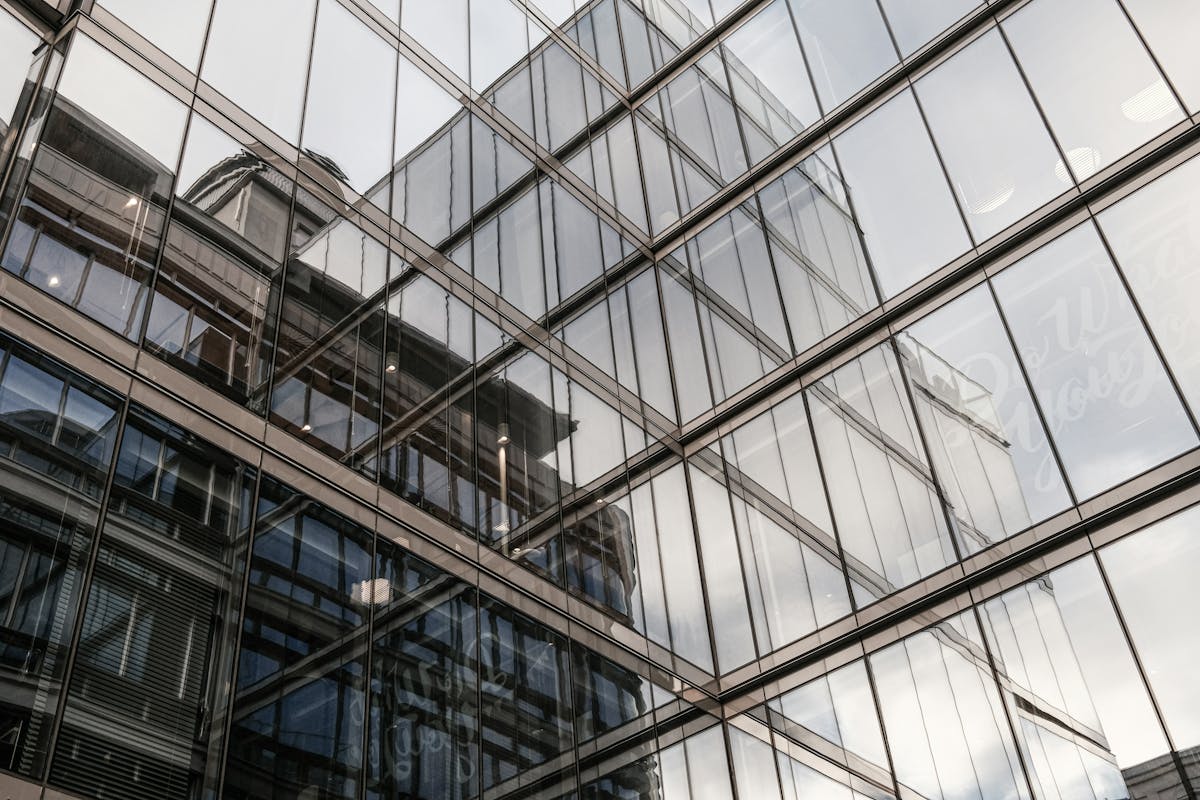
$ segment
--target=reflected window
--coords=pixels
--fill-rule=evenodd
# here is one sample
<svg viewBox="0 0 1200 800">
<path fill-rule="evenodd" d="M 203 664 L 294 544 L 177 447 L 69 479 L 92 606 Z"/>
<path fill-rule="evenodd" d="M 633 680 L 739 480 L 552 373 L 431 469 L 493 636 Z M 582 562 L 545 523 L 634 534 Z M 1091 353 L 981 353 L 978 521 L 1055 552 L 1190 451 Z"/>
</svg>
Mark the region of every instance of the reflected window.
<svg viewBox="0 0 1200 800">
<path fill-rule="evenodd" d="M 725 39 L 726 61 L 737 107 L 744 125 L 756 127 L 756 135 L 746 139 L 768 145 L 764 151 L 752 150 L 751 159 L 756 162 L 815 122 L 820 116 L 790 12 L 786 0 L 775 0 Z"/>
<path fill-rule="evenodd" d="M 1041 797 L 1172 797 L 1185 790 L 1169 762 L 1167 743 L 1094 561 L 1088 557 L 993 599 L 981 606 L 981 615 L 1003 684 L 1010 715 L 1024 744 L 1030 776 Z"/>
<path fill-rule="evenodd" d="M 981 286 L 906 329 L 896 340 L 942 487 L 955 518 L 959 539 L 965 553 L 975 553 L 1066 508 L 1071 502 L 1039 415 L 997 311 L 985 287 Z"/>
<path fill-rule="evenodd" d="M 1085 223 L 999 274 L 993 281 L 999 301 L 1073 488 L 1080 499 L 1090 497 L 1197 445 L 1196 436 L 1158 356 L 1092 226 Z"/>
<path fill-rule="evenodd" d="M 281 265 L 289 222 L 292 182 L 277 169 L 277 159 L 256 142 L 242 143 L 234 140 L 199 115 L 192 116 L 171 219 L 155 285 L 146 332 L 146 347 L 215 389 L 256 410 L 261 410 L 282 276 Z"/>
<path fill-rule="evenodd" d="M 60 706 L 69 647 L 82 598 L 82 586 L 100 510 L 100 497 L 112 458 L 117 431 L 119 398 L 5 337 L 0 337 L 0 686 L 0 768 L 37 779 L 42 774 L 50 745 L 50 730 Z"/>
<path fill-rule="evenodd" d="M 1057 151 L 999 33 L 993 29 L 916 83 L 916 92 L 960 204 L 976 241 L 986 240 L 1067 188 L 1054 174 Z"/>
<path fill-rule="evenodd" d="M 974 616 L 967 612 L 871 655 L 868 660 L 875 679 L 880 708 L 898 782 L 922 796 L 943 798 L 972 797 L 990 800 L 1031 797 L 1026 780 Z"/>
<path fill-rule="evenodd" d="M 1139 40 L 1117 2 L 1113 0 L 1067 0 L 1063 2 L 1039 0 L 1024 7 L 1003 22 L 1014 51 L 1066 155 L 1066 166 L 1059 159 L 1054 168 L 1061 183 L 1068 184 L 1071 174 L 1080 182 L 1185 117 L 1173 94 Z"/>
<path fill-rule="evenodd" d="M 810 387 L 807 391 L 818 449 L 855 599 L 861 605 L 916 581 L 954 562 L 957 556 L 947 528 L 945 515 L 926 460 L 902 377 L 891 347 L 884 343 Z"/>
<path fill-rule="evenodd" d="M 201 78 L 293 145 L 298 139 L 314 21 L 315 0 L 259 0 L 249 3 L 238 0 L 216 0 Z"/>
<path fill-rule="evenodd" d="M 362 771 L 367 619 L 373 605 L 387 595 L 373 580 L 371 555 L 372 533 L 281 484 L 264 480 L 260 493 L 231 719 L 231 729 L 223 796 L 240 800 L 295 797 L 307 792 L 321 797 L 351 800 L 357 796 Z"/>
<path fill-rule="evenodd" d="M 176 167 L 187 107 L 90 40 L 76 36 L 38 149 L 3 259 L 3 267 L 120 335 L 134 340 L 139 336 L 151 273 L 162 239 L 166 206 Z"/>
<path fill-rule="evenodd" d="M 222 726 L 236 638 L 255 472 L 164 420 L 134 407 L 124 429 L 108 511 L 91 580 L 50 781 L 82 793 L 118 793 L 123 797 L 188 800 L 203 781 L 211 791 L 219 766 Z"/>
<path fill-rule="evenodd" d="M 922 118 L 910 92 L 904 92 L 834 139 L 850 199 L 861 225 L 882 294 L 889 298 L 967 250 L 971 245 Z"/>
</svg>

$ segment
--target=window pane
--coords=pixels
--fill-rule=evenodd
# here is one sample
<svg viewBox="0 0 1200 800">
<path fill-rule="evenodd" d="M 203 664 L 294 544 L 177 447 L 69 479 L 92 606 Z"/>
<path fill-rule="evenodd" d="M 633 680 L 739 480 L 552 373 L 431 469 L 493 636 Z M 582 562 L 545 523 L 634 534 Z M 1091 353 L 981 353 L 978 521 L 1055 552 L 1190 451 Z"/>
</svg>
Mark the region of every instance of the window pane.
<svg viewBox="0 0 1200 800">
<path fill-rule="evenodd" d="M 818 119 L 820 115 L 786 0 L 775 0 L 724 40 L 734 95 L 744 126 L 756 126 L 758 138 L 769 143 L 771 148 L 780 146 Z M 752 152 L 753 161 L 761 160 L 767 153 Z"/>
<path fill-rule="evenodd" d="M 1005 695 L 1027 755 L 1027 765 L 1041 797 L 1177 797 L 1182 790 L 1180 778 L 1170 766 L 1168 745 L 1093 559 L 1085 558 L 986 602 L 980 611 L 999 672 L 1012 692 Z"/>
<path fill-rule="evenodd" d="M 1176 748 L 1183 754 L 1187 771 L 1193 782 L 1200 780 L 1200 759 L 1195 754 L 1200 742 L 1200 684 L 1195 679 L 1195 666 L 1200 656 L 1200 637 L 1193 626 L 1178 624 L 1181 609 L 1195 609 L 1200 597 L 1194 577 L 1200 566 L 1200 538 L 1196 537 L 1200 513 L 1192 508 L 1102 550 L 1101 561 L 1110 579 L 1118 608 L 1123 616 Z"/>
<path fill-rule="evenodd" d="M 192 788 L 208 779 L 207 788 L 213 792 L 221 746 L 220 727 L 210 740 L 205 732 L 224 715 L 236 639 L 250 515 L 243 512 L 254 489 L 254 471 L 222 452 L 198 441 L 189 433 L 134 407 L 126 424 L 119 461 L 141 461 L 137 472 L 118 470 L 88 594 L 51 781 L 84 794 L 114 793 L 128 798 L 191 800 Z"/>
<path fill-rule="evenodd" d="M 362 194 L 383 181 L 390 168 L 394 94 L 391 80 L 397 57 L 396 51 L 367 28 L 337 2 L 322 2 L 319 9 L 301 146 L 307 150 L 327 159 L 329 170 Z M 387 196 L 375 200 L 387 208 Z"/>
<path fill-rule="evenodd" d="M 314 0 L 253 0 L 219 0 L 214 13 L 201 78 L 291 143 L 298 139 L 314 17 Z"/>
<path fill-rule="evenodd" d="M 916 83 L 916 90 L 955 191 L 976 240 L 986 240 L 1066 189 L 1067 185 L 1054 175 L 1053 165 L 1059 156 L 998 32 L 991 31 Z"/>
<path fill-rule="evenodd" d="M 157 0 L 101 0 L 100 4 L 185 67 L 194 70 L 199 66 L 199 60 L 212 6 L 212 0 L 177 0 L 168 4 Z"/>
<path fill-rule="evenodd" d="M 941 484 L 957 520 L 960 539 L 966 553 L 974 553 L 1069 506 L 1070 499 L 1029 390 L 987 288 L 981 286 L 906 329 L 897 339 Z"/>
<path fill-rule="evenodd" d="M 881 712 L 899 782 L 926 797 L 999 799 L 1028 798 L 1030 794 L 974 617 L 968 612 L 906 639 L 868 657 L 876 682 Z"/>
<path fill-rule="evenodd" d="M 889 298 L 965 251 L 970 244 L 932 144 L 911 94 L 905 91 L 834 140 L 851 201 L 859 220 L 883 295 Z"/>
<path fill-rule="evenodd" d="M 1196 345 L 1200 330 L 1200 318 L 1194 300 L 1200 293 L 1200 159 L 1192 159 L 1099 215 L 1100 226 L 1163 353 L 1193 411 L 1200 412 L 1200 349 Z"/>
<path fill-rule="evenodd" d="M 122 336 L 135 340 L 139 335 L 150 276 L 162 239 L 166 206 L 176 168 L 187 107 L 89 39 L 79 36 L 74 40 L 55 102 L 50 112 L 3 262 L 3 267 Z"/>
<path fill-rule="evenodd" d="M 1124 0 L 1124 5 L 1154 55 L 1188 108 L 1193 112 L 1200 109 L 1200 50 L 1195 45 L 1200 32 L 1200 6 L 1189 0 Z"/>
<path fill-rule="evenodd" d="M 33 60 L 33 52 L 40 41 L 37 36 L 8 13 L 0 11 L 0 141 L 4 140 L 13 122 L 20 96 L 26 85 L 26 78 Z"/>
<path fill-rule="evenodd" d="M 970 11 L 981 4 L 979 0 L 881 0 L 883 8 L 902 55 L 907 56 L 962 18 Z"/>
<path fill-rule="evenodd" d="M 1014 49 L 1062 147 L 1076 180 L 1083 180 L 1183 118 L 1181 109 L 1128 23 L 1117 3 L 1112 0 L 1037 0 L 1004 21 Z M 1066 170 L 1060 162 L 1055 171 L 1064 182 L 1068 176 Z"/>
<path fill-rule="evenodd" d="M 790 0 L 803 45 L 821 103 L 826 112 L 833 109 L 895 64 L 898 59 L 878 6 L 875 0 Z"/>
<path fill-rule="evenodd" d="M 1081 500 L 1093 495 L 1193 447 L 1197 438 L 1158 358 L 1092 226 L 1084 224 L 1001 273 L 993 280 L 998 297 L 1073 487 Z"/>
</svg>

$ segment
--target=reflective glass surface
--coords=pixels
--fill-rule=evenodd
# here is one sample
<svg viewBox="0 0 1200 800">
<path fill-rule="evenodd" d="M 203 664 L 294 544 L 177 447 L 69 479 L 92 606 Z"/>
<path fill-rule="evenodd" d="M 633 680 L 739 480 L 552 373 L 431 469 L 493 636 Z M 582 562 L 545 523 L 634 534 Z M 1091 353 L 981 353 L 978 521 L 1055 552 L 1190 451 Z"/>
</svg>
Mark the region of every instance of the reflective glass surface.
<svg viewBox="0 0 1200 800">
<path fill-rule="evenodd" d="M 99 5 L 109 11 L 185 67 L 195 70 L 198 66 L 214 0 L 183 0 L 167 5 L 155 0 L 103 0 Z"/>
<path fill-rule="evenodd" d="M 1066 155 L 1066 167 L 1060 158 L 1054 170 L 1064 184 L 1071 175 L 1082 181 L 1183 118 L 1179 104 L 1115 0 L 1099 2 L 1037 0 L 1003 22 L 1016 55 Z"/>
<path fill-rule="evenodd" d="M 835 146 L 850 196 L 850 203 L 858 218 L 882 294 L 889 298 L 965 251 L 971 245 L 912 93 L 904 92 L 835 139 Z"/>
<path fill-rule="evenodd" d="M 1093 226 L 1085 223 L 995 277 L 994 284 L 1000 304 L 1073 488 L 1080 497 L 1089 497 L 1196 445 L 1197 437 L 1162 364 Z"/>
</svg>

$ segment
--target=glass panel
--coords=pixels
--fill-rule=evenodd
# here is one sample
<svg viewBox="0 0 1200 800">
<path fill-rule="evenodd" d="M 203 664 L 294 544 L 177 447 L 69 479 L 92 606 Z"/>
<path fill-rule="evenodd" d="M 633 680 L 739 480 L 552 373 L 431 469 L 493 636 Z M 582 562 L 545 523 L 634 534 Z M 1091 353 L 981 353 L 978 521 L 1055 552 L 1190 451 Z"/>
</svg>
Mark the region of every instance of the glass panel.
<svg viewBox="0 0 1200 800">
<path fill-rule="evenodd" d="M 391 80 L 397 57 L 395 50 L 372 32 L 337 2 L 322 2 L 318 12 L 301 143 L 307 154 L 319 157 L 318 164 L 362 194 L 382 182 L 390 167 L 394 93 Z M 388 197 L 373 193 L 371 198 L 386 210 Z"/>
<path fill-rule="evenodd" d="M 468 0 L 407 0 L 403 5 L 400 23 L 403 30 L 412 36 L 435 57 L 465 81 L 469 75 L 468 23 Z"/>
<path fill-rule="evenodd" d="M 112 458 L 120 400 L 4 337 L 0 339 L 0 641 L 0 768 L 37 779 L 41 775 L 48 752 L 50 736 L 63 688 L 62 684 L 84 578 L 100 508 L 100 497 Z"/>
<path fill-rule="evenodd" d="M 488 597 L 481 596 L 479 617 L 479 666 L 481 677 L 482 783 L 485 788 L 509 789 L 526 783 L 528 770 L 572 748 L 574 731 L 569 656 L 566 640 L 527 617 L 516 613 Z"/>
<path fill-rule="evenodd" d="M 54 784 L 86 794 L 115 794 L 131 798 L 191 800 L 201 784 L 213 792 L 221 748 L 248 541 L 255 471 L 165 421 L 134 407 L 125 428 L 105 524 L 92 576 L 51 777 Z"/>
<path fill-rule="evenodd" d="M 1071 173 L 1081 181 L 1184 118 L 1183 112 L 1114 0 L 1066 0 L 1062 2 L 1037 0 L 1003 21 L 1017 56 L 1065 153 Z M 1064 184 L 1070 177 L 1060 160 L 1054 170 Z"/>
<path fill-rule="evenodd" d="M 674 696 L 656 687 L 646 678 L 631 670 L 578 645 L 572 645 L 572 672 L 574 687 L 575 730 L 579 741 L 584 742 L 613 730 L 632 731 L 636 726 L 630 724 L 650 714 L 656 705 Z"/>
<path fill-rule="evenodd" d="M 300 228 L 297 216 L 275 351 L 271 405 L 271 420 L 336 458 L 344 458 L 355 467 L 370 469 L 380 422 L 380 395 L 385 319 L 381 299 L 388 272 L 389 253 L 384 246 L 346 219 L 329 215 L 314 233 Z M 309 212 L 329 214 L 326 210 L 311 208 Z"/>
<path fill-rule="evenodd" d="M 886 782 L 889 776 L 889 768 L 873 694 L 864 661 L 859 660 L 806 683 L 768 702 L 769 718 L 773 727 L 826 758 Z"/>
<path fill-rule="evenodd" d="M 218 0 L 213 16 L 201 78 L 240 106 L 289 142 L 296 143 L 299 132 L 314 20 L 315 0 L 259 0 L 249 3 L 238 0 Z"/>
<path fill-rule="evenodd" d="M 1196 445 L 1196 435 L 1092 225 L 1082 225 L 999 274 L 994 280 L 996 292 L 1071 482 L 1080 498 L 1087 498 Z"/>
<path fill-rule="evenodd" d="M 516 5 L 508 0 L 470 0 L 470 45 L 471 87 L 483 94 L 502 75 L 506 73 L 528 54 L 530 46 L 529 37 L 532 32 L 538 30 L 534 25 Z M 443 17 L 440 23 L 445 24 Z"/>
<path fill-rule="evenodd" d="M 162 237 L 167 199 L 175 172 L 187 108 L 88 38 L 76 37 L 53 105 L 4 257 L 3 267 L 126 338 L 139 337 L 147 285 Z"/>
<path fill-rule="evenodd" d="M 744 126 L 755 129 L 753 138 L 748 132 L 747 141 L 763 141 L 772 149 L 785 143 L 821 116 L 815 99 L 786 0 L 775 0 L 724 40 L 727 64 L 737 106 Z M 752 161 L 760 161 L 768 152 L 751 151 Z"/>
<path fill-rule="evenodd" d="M 1131 289 L 1186 399 L 1194 411 L 1200 412 L 1200 348 L 1195 347 L 1200 319 L 1191 300 L 1200 293 L 1200 160 L 1192 159 L 1099 215 L 1100 226 Z"/>
<path fill-rule="evenodd" d="M 917 435 L 916 424 L 892 350 L 887 343 L 872 350 L 807 390 L 818 448 L 851 581 L 860 606 L 926 576 L 957 560 L 942 508 Z"/>
<path fill-rule="evenodd" d="M 26 87 L 27 77 L 33 57 L 33 52 L 41 40 L 34 33 L 5 11 L 0 11 L 0 141 L 6 140 L 18 111 L 18 103 Z"/>
<path fill-rule="evenodd" d="M 350 800 L 357 796 L 363 757 L 367 616 L 378 595 L 372 580 L 371 533 L 282 485 L 264 480 L 260 493 L 232 715 L 232 722 L 223 796 L 240 800 L 282 800 L 305 795 Z"/>
<path fill-rule="evenodd" d="M 981 4 L 978 0 L 881 0 L 881 4 L 902 56 L 908 56 L 937 35 L 961 19 L 970 11 Z"/>
<path fill-rule="evenodd" d="M 962 209 L 976 241 L 985 240 L 1045 203 L 1067 187 L 1054 175 L 1053 164 L 1059 156 L 999 33 L 993 29 L 916 83 L 916 91 Z"/>
<path fill-rule="evenodd" d="M 965 251 L 970 244 L 932 144 L 911 93 L 906 91 L 836 138 L 835 144 L 850 198 L 861 225 L 882 294 L 889 298 Z"/>
<path fill-rule="evenodd" d="M 237 401 L 261 411 L 266 400 L 264 393 L 282 278 L 281 262 L 288 230 L 292 183 L 261 156 L 261 144 L 236 142 L 199 115 L 192 116 L 166 244 L 154 288 L 145 343 L 149 350 Z"/>
<path fill-rule="evenodd" d="M 832 152 L 815 154 L 759 192 L 765 218 L 767 237 L 785 309 L 795 351 L 801 352 L 863 314 L 879 302 L 868 269 L 862 234 L 846 202 L 844 185 L 829 165 L 833 163 Z"/>
<path fill-rule="evenodd" d="M 853 95 L 897 62 L 896 52 L 877 4 L 874 0 L 790 0 L 800 36 L 822 106 L 828 112 Z"/>
<path fill-rule="evenodd" d="M 1200 514 L 1194 507 L 1106 548 L 1101 551 L 1101 562 L 1111 582 L 1117 605 L 1124 618 L 1141 663 L 1173 741 L 1182 758 L 1190 780 L 1196 785 L 1200 778 L 1200 686 L 1194 679 L 1194 666 L 1200 656 L 1200 641 L 1193 626 L 1177 626 L 1180 609 L 1194 608 L 1200 597 L 1193 577 L 1200 566 L 1200 540 L 1196 535 Z"/>
<path fill-rule="evenodd" d="M 367 595 L 374 608 L 374 641 L 372 657 L 366 796 L 372 800 L 396 797 L 461 800 L 478 796 L 479 724 L 476 589 L 439 571 L 381 538 L 375 558 L 375 576 Z"/>
<path fill-rule="evenodd" d="M 195 70 L 198 66 L 213 3 L 213 0 L 181 0 L 167 4 L 157 0 L 102 0 L 99 4 L 119 18 L 185 67 Z"/>
<path fill-rule="evenodd" d="M 942 487 L 956 519 L 956 527 L 965 553 L 974 553 L 1068 507 L 1071 501 L 1036 408 L 987 287 L 979 287 L 906 329 L 897 340 Z"/>
<path fill-rule="evenodd" d="M 1200 50 L 1193 46 L 1200 33 L 1200 7 L 1188 0 L 1124 0 L 1124 5 L 1149 47 L 1190 111 L 1200 110 Z"/>
<path fill-rule="evenodd" d="M 974 797 L 983 800 L 1030 797 L 1025 778 L 974 617 L 969 611 L 869 656 L 869 665 L 874 674 L 884 727 L 889 740 L 896 775 L 901 786 L 922 796 L 934 798 Z"/>
<path fill-rule="evenodd" d="M 1094 561 L 1087 557 L 987 602 L 980 608 L 1009 710 L 1021 735 L 1028 768 L 1041 798 L 1092 798 L 1139 797 L 1168 800 L 1184 791 L 1179 777 L 1170 764 L 1169 748 Z"/>
</svg>

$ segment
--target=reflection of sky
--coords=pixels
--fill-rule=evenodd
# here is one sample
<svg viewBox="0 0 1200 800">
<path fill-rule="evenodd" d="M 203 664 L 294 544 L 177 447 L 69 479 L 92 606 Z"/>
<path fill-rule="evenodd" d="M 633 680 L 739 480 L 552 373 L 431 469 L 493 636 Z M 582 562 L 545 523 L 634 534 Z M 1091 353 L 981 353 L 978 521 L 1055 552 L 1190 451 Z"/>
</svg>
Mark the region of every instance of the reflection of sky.
<svg viewBox="0 0 1200 800">
<path fill-rule="evenodd" d="M 29 68 L 30 56 L 39 41 L 36 36 L 7 13 L 0 9 L 0 127 L 11 123 L 9 116 L 16 105 Z"/>
<path fill-rule="evenodd" d="M 169 172 L 174 172 L 187 112 L 186 107 L 88 38 L 80 36 L 75 39 L 58 88 L 60 94 L 113 128 L 150 155 Z"/>
</svg>

